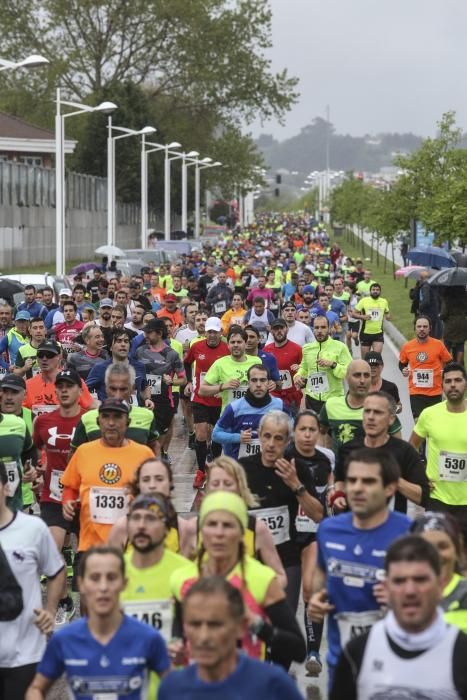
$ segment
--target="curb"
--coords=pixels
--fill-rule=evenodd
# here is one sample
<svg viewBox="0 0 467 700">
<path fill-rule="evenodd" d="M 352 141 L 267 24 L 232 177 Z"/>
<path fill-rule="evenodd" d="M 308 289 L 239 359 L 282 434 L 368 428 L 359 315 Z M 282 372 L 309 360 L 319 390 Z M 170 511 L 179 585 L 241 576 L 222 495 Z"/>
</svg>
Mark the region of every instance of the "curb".
<svg viewBox="0 0 467 700">
<path fill-rule="evenodd" d="M 407 341 L 405 337 L 396 327 L 391 321 L 384 321 L 384 332 L 390 337 L 392 341 L 396 346 L 399 350 Z"/>
</svg>

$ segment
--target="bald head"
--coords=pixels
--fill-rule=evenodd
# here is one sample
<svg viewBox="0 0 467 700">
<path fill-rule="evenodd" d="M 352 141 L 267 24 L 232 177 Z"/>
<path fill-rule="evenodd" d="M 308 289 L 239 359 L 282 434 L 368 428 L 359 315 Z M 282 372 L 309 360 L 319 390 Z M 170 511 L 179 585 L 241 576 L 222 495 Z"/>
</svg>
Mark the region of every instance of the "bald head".
<svg viewBox="0 0 467 700">
<path fill-rule="evenodd" d="M 422 270 L 420 274 L 419 279 L 421 281 L 423 281 L 429 278 L 430 276 L 430 272 L 429 274 L 428 270 Z"/>
<path fill-rule="evenodd" d="M 359 359 L 351 361 L 347 369 L 346 378 L 349 388 L 349 395 L 354 398 L 360 403 L 369 392 L 371 380 L 371 372 L 370 365 L 364 360 Z"/>
</svg>

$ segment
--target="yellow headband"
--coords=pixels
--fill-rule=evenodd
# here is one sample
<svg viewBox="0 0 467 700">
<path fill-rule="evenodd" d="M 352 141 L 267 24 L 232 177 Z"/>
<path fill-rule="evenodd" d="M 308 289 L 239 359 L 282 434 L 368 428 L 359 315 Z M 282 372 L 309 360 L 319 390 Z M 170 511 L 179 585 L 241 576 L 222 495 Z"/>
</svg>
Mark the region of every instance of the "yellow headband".
<svg viewBox="0 0 467 700">
<path fill-rule="evenodd" d="M 246 530 L 248 522 L 248 514 L 246 505 L 241 497 L 234 493 L 222 491 L 217 491 L 206 495 L 202 502 L 199 514 L 199 523 L 201 528 L 205 519 L 209 513 L 216 511 L 227 511 L 236 517 L 244 531 Z"/>
</svg>

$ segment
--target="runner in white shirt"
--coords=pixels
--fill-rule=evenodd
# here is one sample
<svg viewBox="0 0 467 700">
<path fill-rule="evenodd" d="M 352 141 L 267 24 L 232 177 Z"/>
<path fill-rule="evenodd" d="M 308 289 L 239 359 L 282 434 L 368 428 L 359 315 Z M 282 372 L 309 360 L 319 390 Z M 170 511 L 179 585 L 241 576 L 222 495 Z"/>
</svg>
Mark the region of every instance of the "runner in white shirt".
<svg viewBox="0 0 467 700">
<path fill-rule="evenodd" d="M 65 581 L 65 564 L 46 525 L 40 518 L 20 512 L 13 513 L 6 505 L 7 491 L 7 474 L 4 464 L 0 461 L 0 544 L 6 556 L 11 569 L 22 589 L 23 601 L 23 612 L 12 621 L 0 623 L 0 699 L 5 700 L 21 700 L 35 673 L 37 663 L 41 659 L 46 643 L 46 634 L 52 632 L 58 603 Z M 48 576 L 46 606 L 42 606 L 40 575 Z"/>
</svg>

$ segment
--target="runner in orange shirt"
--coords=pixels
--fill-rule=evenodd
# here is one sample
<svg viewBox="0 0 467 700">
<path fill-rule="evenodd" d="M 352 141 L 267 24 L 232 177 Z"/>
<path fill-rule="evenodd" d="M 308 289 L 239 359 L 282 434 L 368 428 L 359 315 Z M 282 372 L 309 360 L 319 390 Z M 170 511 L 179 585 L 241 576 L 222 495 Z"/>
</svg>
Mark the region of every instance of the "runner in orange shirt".
<svg viewBox="0 0 467 700">
<path fill-rule="evenodd" d="M 442 401 L 442 371 L 445 364 L 452 361 L 452 357 L 446 348 L 443 342 L 430 336 L 431 322 L 428 317 L 420 316 L 415 321 L 415 338 L 405 343 L 400 350 L 399 365 L 403 375 L 409 379 L 409 390 L 411 409 L 415 422 L 424 409 Z"/>
<path fill-rule="evenodd" d="M 177 299 L 176 295 L 171 293 L 167 293 L 162 301 L 163 307 L 156 313 L 157 317 L 167 317 L 171 319 L 173 323 L 176 329 L 184 323 L 183 317 L 180 311 L 177 307 Z"/>
<path fill-rule="evenodd" d="M 76 511 L 78 496 L 81 504 L 80 515 L 80 530 L 78 552 L 83 552 L 91 547 L 106 543 L 112 526 L 118 518 L 126 513 L 127 495 L 125 487 L 133 478 L 136 468 L 145 460 L 155 458 L 152 450 L 125 437 L 129 422 L 129 405 L 124 401 L 116 399 L 107 399 L 100 405 L 98 421 L 102 438 L 80 445 L 69 462 L 61 478 L 63 489 L 62 499 L 63 515 L 66 520 L 72 520 Z"/>
<path fill-rule="evenodd" d="M 37 350 L 37 361 L 40 369 L 40 373 L 26 381 L 26 392 L 23 405 L 32 410 L 33 418 L 43 413 L 55 410 L 58 406 L 58 401 L 55 388 L 55 380 L 61 368 L 62 362 L 62 351 L 60 346 L 55 341 L 47 340 L 41 343 Z M 85 411 L 96 406 L 95 402 L 90 394 L 86 384 L 81 379 L 81 387 L 82 391 L 79 400 L 79 404 Z"/>
</svg>

